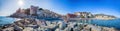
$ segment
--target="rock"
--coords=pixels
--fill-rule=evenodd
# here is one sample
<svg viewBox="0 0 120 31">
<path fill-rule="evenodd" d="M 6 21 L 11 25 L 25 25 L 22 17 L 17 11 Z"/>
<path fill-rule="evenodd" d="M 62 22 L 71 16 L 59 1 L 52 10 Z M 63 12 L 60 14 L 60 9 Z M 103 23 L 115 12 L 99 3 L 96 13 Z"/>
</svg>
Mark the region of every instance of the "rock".
<svg viewBox="0 0 120 31">
<path fill-rule="evenodd" d="M 33 31 L 33 28 L 29 27 L 27 27 L 22 31 Z"/>
<path fill-rule="evenodd" d="M 14 31 L 14 27 L 7 27 L 9 28 L 2 29 L 2 31 Z"/>
</svg>

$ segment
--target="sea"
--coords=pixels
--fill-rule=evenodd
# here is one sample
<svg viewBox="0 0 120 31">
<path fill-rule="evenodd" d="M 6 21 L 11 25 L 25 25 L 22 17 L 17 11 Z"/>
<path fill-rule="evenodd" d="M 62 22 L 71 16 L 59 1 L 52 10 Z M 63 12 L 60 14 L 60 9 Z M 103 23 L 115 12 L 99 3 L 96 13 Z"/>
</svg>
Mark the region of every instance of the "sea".
<svg viewBox="0 0 120 31">
<path fill-rule="evenodd" d="M 10 24 L 14 22 L 16 20 L 13 18 L 2 16 L 0 16 L 0 26 L 2 26 L 6 24 Z"/>
<path fill-rule="evenodd" d="M 87 22 L 87 23 L 99 25 L 98 26 L 108 27 L 112 27 L 118 29 L 120 29 L 120 18 L 116 18 L 118 19 L 110 20 L 100 20 L 96 19 L 88 20 L 86 20 L 90 22 Z M 6 17 L 4 16 L 0 16 L 0 26 L 2 26 L 6 24 L 10 24 L 14 22 L 15 22 L 15 18 Z M 60 20 L 54 20 L 55 21 L 62 21 Z M 53 21 L 53 20 L 49 20 L 49 21 Z M 81 21 L 80 20 L 80 22 L 81 22 Z"/>
</svg>

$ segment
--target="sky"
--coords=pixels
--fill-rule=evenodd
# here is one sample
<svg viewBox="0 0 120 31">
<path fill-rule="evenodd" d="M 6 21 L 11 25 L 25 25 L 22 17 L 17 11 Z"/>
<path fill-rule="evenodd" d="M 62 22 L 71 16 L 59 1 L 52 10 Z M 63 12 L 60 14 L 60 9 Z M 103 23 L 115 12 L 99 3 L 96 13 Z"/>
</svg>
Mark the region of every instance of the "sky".
<svg viewBox="0 0 120 31">
<path fill-rule="evenodd" d="M 62 14 L 64 15 L 68 13 L 81 12 L 91 12 L 93 14 L 102 14 L 113 15 L 117 17 L 120 17 L 119 14 L 120 16 L 120 0 L 0 0 L 0 16 L 8 16 L 14 13 L 15 13 L 15 11 L 19 8 L 24 8 L 24 9 L 28 8 L 32 5 L 37 6 L 39 6 L 39 8 L 49 9 L 49 10 L 57 13 Z"/>
</svg>

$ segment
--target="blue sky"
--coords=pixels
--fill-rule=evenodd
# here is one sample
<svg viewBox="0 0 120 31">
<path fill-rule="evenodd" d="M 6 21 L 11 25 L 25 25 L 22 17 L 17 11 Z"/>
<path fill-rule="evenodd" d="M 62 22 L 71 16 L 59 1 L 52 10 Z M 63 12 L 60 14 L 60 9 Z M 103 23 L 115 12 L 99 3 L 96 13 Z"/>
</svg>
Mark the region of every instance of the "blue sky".
<svg viewBox="0 0 120 31">
<path fill-rule="evenodd" d="M 119 14 L 120 16 L 120 0 L 23 0 L 23 3 L 25 3 L 21 6 L 19 6 L 18 1 L 20 0 L 0 0 L 0 16 L 7 16 L 13 13 L 19 8 L 29 8 L 31 4 L 32 5 L 39 6 L 41 8 L 48 9 L 52 11 L 60 14 L 64 14 L 78 12 L 90 12 L 94 14 L 102 14 L 100 13 L 104 14 L 113 15 L 119 17 L 120 17 Z"/>
</svg>

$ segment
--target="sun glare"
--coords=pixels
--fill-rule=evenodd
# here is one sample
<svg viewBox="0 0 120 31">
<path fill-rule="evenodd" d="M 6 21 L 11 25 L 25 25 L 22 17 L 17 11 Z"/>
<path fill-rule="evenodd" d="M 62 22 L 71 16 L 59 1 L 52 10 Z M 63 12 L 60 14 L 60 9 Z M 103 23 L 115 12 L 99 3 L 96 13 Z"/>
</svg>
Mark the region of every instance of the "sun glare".
<svg viewBox="0 0 120 31">
<path fill-rule="evenodd" d="M 18 4 L 19 6 L 23 6 L 24 3 L 23 0 L 18 0 Z"/>
</svg>

